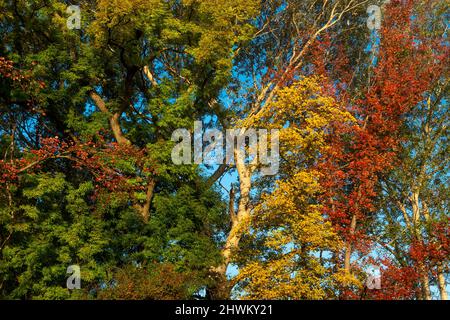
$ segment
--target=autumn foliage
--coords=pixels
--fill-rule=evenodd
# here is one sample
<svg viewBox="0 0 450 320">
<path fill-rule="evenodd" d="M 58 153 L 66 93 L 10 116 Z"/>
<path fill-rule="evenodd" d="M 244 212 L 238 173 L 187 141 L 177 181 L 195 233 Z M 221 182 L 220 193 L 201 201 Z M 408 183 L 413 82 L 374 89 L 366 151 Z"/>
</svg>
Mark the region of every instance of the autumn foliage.
<svg viewBox="0 0 450 320">
<path fill-rule="evenodd" d="M 447 299 L 450 256 L 449 177 L 449 79 L 448 4 L 444 1 L 391 0 L 380 5 L 380 29 L 368 29 L 366 0 L 314 1 L 216 0 L 167 0 L 78 1 L 82 11 L 81 30 L 67 28 L 65 1 L 43 1 L 0 1 L 0 188 L 0 299 L 9 299 L 375 299 L 380 300 Z M 175 164 L 170 156 L 175 143 L 171 134 L 182 127 L 193 134 L 195 121 L 222 131 L 233 128 L 279 130 L 279 171 L 270 177 L 260 174 L 261 165 L 247 158 L 236 164 Z M 71 290 L 65 286 L 67 266 L 81 265 L 83 289 Z M 373 289 L 368 283 L 368 268 L 377 266 L 382 287 Z M 235 157 L 239 146 L 232 146 Z"/>
</svg>

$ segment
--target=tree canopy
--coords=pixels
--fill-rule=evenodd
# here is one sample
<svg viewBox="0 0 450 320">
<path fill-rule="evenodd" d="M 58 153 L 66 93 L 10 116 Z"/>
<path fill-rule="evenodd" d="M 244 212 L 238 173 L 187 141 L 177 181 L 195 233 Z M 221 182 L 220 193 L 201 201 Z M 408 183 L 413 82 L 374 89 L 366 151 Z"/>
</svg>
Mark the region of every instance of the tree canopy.
<svg viewBox="0 0 450 320">
<path fill-rule="evenodd" d="M 98 0 L 94 1 L 32 0 L 0 0 L 0 255 L 0 299 L 447 299 L 450 264 L 449 169 L 449 82 L 448 1 L 393 0 L 389 1 L 345 0 Z M 192 137 L 192 150 L 198 151 L 197 122 L 204 124 L 199 148 L 215 146 L 218 135 L 206 142 L 207 130 L 215 129 L 229 143 L 229 132 L 244 134 L 243 144 L 222 145 L 227 161 L 214 164 L 195 161 L 178 165 L 172 158 L 175 145 L 174 132 L 181 129 Z M 73 289 L 66 287 L 69 266 L 81 266 L 81 288 Z M 375 290 L 367 284 L 369 267 L 377 266 L 383 283 Z M 270 154 L 278 172 L 264 174 L 264 156 Z M 379 15 L 367 9 L 376 5 Z"/>
</svg>

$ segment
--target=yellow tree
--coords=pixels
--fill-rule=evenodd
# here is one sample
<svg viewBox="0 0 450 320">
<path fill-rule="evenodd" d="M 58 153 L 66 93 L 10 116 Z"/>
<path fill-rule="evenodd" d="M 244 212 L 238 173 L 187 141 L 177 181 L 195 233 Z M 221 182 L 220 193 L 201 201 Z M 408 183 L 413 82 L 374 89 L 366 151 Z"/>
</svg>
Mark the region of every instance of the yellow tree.
<svg viewBox="0 0 450 320">
<path fill-rule="evenodd" d="M 321 206 L 316 199 L 322 190 L 318 181 L 319 174 L 314 167 L 326 145 L 326 137 L 330 132 L 332 122 L 351 122 L 355 120 L 319 85 L 322 79 L 317 77 L 309 77 L 281 90 L 275 100 L 250 123 L 244 124 L 279 130 L 280 146 L 280 171 L 274 182 L 265 181 L 265 189 L 271 191 L 262 194 L 249 219 L 246 233 L 241 242 L 239 262 L 241 269 L 236 279 L 243 294 L 246 299 L 318 299 L 329 297 L 333 288 L 339 283 L 351 281 L 338 270 L 332 270 L 330 258 L 342 247 L 342 243 L 323 215 Z"/>
<path fill-rule="evenodd" d="M 230 109 L 234 111 L 236 116 L 222 123 L 225 128 L 234 127 L 239 120 L 244 119 L 249 123 L 254 123 L 256 119 L 262 119 L 262 113 L 273 104 L 283 89 L 295 79 L 312 73 L 321 74 L 319 70 L 311 69 L 317 45 L 332 33 L 337 32 L 342 36 L 348 29 L 348 19 L 359 14 L 366 14 L 365 10 L 368 0 L 347 0 L 325 1 L 305 0 L 301 1 L 293 0 L 284 1 L 278 0 L 262 0 L 261 5 L 261 13 L 255 20 L 254 24 L 257 30 L 250 44 L 241 48 L 235 59 L 235 75 L 233 84 L 230 88 Z M 231 227 L 222 250 L 223 262 L 215 271 L 224 278 L 228 266 L 236 262 L 233 257 L 234 252 L 241 250 L 241 239 L 246 231 L 246 227 L 253 210 L 251 195 L 256 189 L 253 182 L 256 175 L 254 165 L 248 165 L 243 161 L 237 161 L 235 166 L 239 179 L 239 193 L 235 198 L 234 189 L 230 194 L 230 203 L 237 202 L 236 211 L 230 204 Z M 351 34 L 352 44 L 349 48 L 355 48 L 355 39 L 360 39 L 360 31 Z M 212 177 L 219 176 L 226 170 L 226 166 L 221 166 Z M 220 291 L 228 292 L 230 283 L 225 281 Z M 330 49 L 327 54 L 328 59 L 334 50 Z M 241 126 L 241 132 L 245 132 L 245 126 Z M 333 68 L 336 72 L 340 73 L 339 68 Z M 352 58 L 358 55 L 352 54 Z"/>
</svg>

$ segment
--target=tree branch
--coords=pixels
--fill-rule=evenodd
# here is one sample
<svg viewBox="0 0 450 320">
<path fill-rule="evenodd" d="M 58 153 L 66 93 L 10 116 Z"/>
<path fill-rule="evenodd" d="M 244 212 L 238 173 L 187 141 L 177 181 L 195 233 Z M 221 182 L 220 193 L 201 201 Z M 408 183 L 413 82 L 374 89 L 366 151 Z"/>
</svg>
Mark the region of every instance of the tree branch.
<svg viewBox="0 0 450 320">
<path fill-rule="evenodd" d="M 89 93 L 90 98 L 94 101 L 95 104 L 100 110 L 102 112 L 109 115 L 109 122 L 115 138 L 118 143 L 122 145 L 131 145 L 131 141 L 127 139 L 124 135 L 120 126 L 120 120 L 121 112 L 118 112 L 111 115 L 107 107 L 105 102 L 95 91 L 91 90 Z"/>
</svg>

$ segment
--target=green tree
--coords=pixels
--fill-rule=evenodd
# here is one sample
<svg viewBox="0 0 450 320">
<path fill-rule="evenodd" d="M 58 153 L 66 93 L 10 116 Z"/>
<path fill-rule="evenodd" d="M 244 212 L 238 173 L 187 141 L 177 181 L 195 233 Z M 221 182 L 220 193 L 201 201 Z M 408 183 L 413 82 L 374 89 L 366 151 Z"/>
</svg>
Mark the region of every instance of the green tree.
<svg viewBox="0 0 450 320">
<path fill-rule="evenodd" d="M 205 185 L 205 173 L 196 165 L 175 166 L 171 160 L 171 133 L 178 128 L 192 128 L 194 120 L 224 112 L 216 98 L 230 79 L 233 57 L 238 46 L 252 35 L 252 27 L 247 23 L 257 12 L 257 1 L 194 1 L 80 1 L 82 29 L 67 29 L 67 1 L 1 1 L 0 32 L 2 39 L 0 54 L 7 65 L 2 73 L 1 120 L 1 171 L 7 186 L 0 191 L 0 291 L 3 298 L 66 298 L 80 295 L 65 288 L 66 268 L 71 264 L 80 264 L 82 273 L 82 286 L 89 295 L 96 295 L 113 270 L 146 262 L 171 264 L 176 272 L 196 272 L 195 288 L 180 288 L 184 298 L 211 284 L 210 269 L 220 262 L 221 234 L 228 228 L 220 193 Z"/>
</svg>

